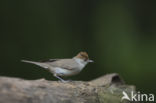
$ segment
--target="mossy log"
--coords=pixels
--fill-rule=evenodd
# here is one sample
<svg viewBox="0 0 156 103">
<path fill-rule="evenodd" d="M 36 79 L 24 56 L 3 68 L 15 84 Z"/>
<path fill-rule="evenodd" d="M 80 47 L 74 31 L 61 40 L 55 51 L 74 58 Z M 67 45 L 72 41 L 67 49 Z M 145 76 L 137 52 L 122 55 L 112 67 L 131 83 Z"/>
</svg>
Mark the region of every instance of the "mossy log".
<svg viewBox="0 0 156 103">
<path fill-rule="evenodd" d="M 65 83 L 64 83 L 57 81 L 48 81 L 44 79 L 34 80 L 26 80 L 17 78 L 7 77 L 0 77 L 0 103 L 121 103 L 122 91 L 130 92 L 131 90 L 135 91 L 135 87 L 130 85 L 126 85 L 119 75 L 115 73 L 112 74 L 109 74 L 98 78 L 94 80 L 86 82 L 82 81 L 73 81 Z M 124 100 L 122 103 L 129 103 L 129 101 Z"/>
</svg>

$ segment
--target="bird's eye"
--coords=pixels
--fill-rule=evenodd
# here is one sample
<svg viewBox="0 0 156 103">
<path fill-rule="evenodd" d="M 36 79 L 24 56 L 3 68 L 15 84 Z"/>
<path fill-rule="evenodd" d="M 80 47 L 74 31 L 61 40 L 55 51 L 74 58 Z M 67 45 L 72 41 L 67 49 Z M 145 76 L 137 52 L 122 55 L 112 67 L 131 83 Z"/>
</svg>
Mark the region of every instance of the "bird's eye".
<svg viewBox="0 0 156 103">
<path fill-rule="evenodd" d="M 79 54 L 83 57 L 85 56 L 83 54 Z"/>
<path fill-rule="evenodd" d="M 87 58 L 86 57 L 84 61 L 87 61 L 89 59 Z"/>
</svg>

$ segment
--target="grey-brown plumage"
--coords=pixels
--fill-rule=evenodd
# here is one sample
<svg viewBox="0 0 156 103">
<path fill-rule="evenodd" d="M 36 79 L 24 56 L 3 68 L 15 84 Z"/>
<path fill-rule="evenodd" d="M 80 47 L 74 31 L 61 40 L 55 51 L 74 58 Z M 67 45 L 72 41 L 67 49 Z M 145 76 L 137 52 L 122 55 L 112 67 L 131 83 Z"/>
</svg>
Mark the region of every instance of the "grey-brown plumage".
<svg viewBox="0 0 156 103">
<path fill-rule="evenodd" d="M 53 73 L 53 75 L 62 81 L 64 81 L 63 79 L 58 76 L 69 76 L 77 74 L 84 68 L 87 63 L 88 65 L 88 62 L 92 62 L 93 61 L 89 60 L 88 55 L 86 52 L 80 52 L 78 55 L 70 59 L 51 59 L 44 61 L 36 62 L 32 61 L 22 60 L 23 62 L 35 64 L 48 70 L 52 73 Z"/>
<path fill-rule="evenodd" d="M 45 62 L 40 62 L 42 63 L 46 63 L 47 67 L 61 67 L 65 69 L 71 70 L 78 67 L 76 66 L 79 65 L 79 64 L 72 59 L 53 59 L 55 60 L 51 59 L 50 60 Z"/>
</svg>

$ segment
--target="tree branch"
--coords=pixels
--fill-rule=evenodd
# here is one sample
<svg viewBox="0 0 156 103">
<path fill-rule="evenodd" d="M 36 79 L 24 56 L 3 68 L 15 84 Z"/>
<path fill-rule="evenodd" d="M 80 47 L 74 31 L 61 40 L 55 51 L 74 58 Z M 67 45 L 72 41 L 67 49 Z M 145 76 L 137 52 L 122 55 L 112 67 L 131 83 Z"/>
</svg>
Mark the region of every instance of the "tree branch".
<svg viewBox="0 0 156 103">
<path fill-rule="evenodd" d="M 96 79 L 88 82 L 80 81 L 74 81 L 66 83 L 62 83 L 57 81 L 48 81 L 44 79 L 34 80 L 25 80 L 17 78 L 5 77 L 0 77 L 0 103 L 121 103 L 122 91 L 130 92 L 131 90 L 135 91 L 135 87 L 134 86 L 126 85 L 119 75 L 115 73 L 111 74 L 109 74 Z M 129 102 L 127 101 L 122 101 L 127 103 Z"/>
</svg>

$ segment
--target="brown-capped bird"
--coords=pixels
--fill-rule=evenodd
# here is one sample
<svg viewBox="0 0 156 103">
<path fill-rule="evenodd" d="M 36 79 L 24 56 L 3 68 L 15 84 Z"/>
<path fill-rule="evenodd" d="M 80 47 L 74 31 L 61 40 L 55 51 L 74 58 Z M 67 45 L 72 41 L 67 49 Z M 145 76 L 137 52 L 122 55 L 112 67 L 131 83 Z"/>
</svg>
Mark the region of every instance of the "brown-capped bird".
<svg viewBox="0 0 156 103">
<path fill-rule="evenodd" d="M 54 76 L 63 82 L 65 82 L 65 80 L 64 80 L 60 77 L 66 76 L 70 76 L 78 74 L 89 62 L 93 62 L 93 61 L 89 59 L 88 54 L 85 52 L 81 52 L 79 53 L 74 57 L 70 59 L 50 59 L 46 61 L 36 62 L 32 61 L 22 60 L 22 62 L 30 63 L 35 64 L 46 69 L 52 73 L 53 73 Z"/>
</svg>

